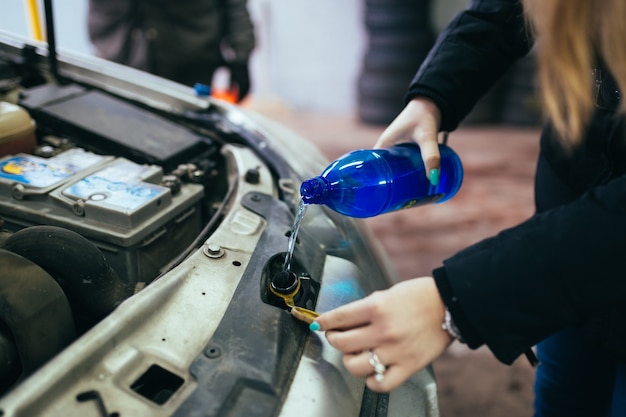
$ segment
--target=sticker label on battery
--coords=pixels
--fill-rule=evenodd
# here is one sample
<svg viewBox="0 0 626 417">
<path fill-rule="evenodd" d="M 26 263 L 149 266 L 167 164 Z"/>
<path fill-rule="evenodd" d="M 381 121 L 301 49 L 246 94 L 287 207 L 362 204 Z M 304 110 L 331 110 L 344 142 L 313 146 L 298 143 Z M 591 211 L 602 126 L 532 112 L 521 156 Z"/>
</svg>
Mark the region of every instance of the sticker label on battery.
<svg viewBox="0 0 626 417">
<path fill-rule="evenodd" d="M 131 212 L 159 198 L 168 192 L 168 188 L 159 185 L 142 182 L 140 178 L 147 168 L 129 161 L 128 163 L 120 163 L 106 168 L 84 178 L 65 189 L 62 194 L 75 199 L 80 199 L 104 206 L 112 210 L 124 212 Z"/>
<path fill-rule="evenodd" d="M 69 151 L 51 158 L 42 158 L 35 156 L 24 154 L 19 154 L 1 162 L 0 163 L 0 177 L 12 182 L 16 182 L 36 188 L 43 188 L 55 185 L 70 177 L 80 171 L 101 161 L 103 157 L 85 152 L 73 153 Z"/>
</svg>

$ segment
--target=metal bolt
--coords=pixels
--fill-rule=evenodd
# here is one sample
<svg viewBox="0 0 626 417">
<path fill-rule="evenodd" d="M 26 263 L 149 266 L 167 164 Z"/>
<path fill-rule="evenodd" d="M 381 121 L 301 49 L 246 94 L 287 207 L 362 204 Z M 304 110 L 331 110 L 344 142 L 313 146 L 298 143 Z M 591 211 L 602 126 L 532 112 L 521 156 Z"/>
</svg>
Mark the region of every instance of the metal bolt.
<svg viewBox="0 0 626 417">
<path fill-rule="evenodd" d="M 17 184 L 13 186 L 12 191 L 12 197 L 17 200 L 22 200 L 24 197 L 25 191 L 25 187 L 21 184 Z"/>
<path fill-rule="evenodd" d="M 82 200 L 78 200 L 73 203 L 72 208 L 73 213 L 78 216 L 84 216 L 85 214 L 85 202 Z"/>
<path fill-rule="evenodd" d="M 225 253 L 224 249 L 219 246 L 220 245 L 214 243 L 210 243 L 204 248 L 203 253 L 207 256 L 211 258 L 218 258 L 222 257 Z"/>
<path fill-rule="evenodd" d="M 190 181 L 197 182 L 199 182 L 203 177 L 205 173 L 203 170 L 196 169 L 189 173 L 189 175 Z"/>
</svg>

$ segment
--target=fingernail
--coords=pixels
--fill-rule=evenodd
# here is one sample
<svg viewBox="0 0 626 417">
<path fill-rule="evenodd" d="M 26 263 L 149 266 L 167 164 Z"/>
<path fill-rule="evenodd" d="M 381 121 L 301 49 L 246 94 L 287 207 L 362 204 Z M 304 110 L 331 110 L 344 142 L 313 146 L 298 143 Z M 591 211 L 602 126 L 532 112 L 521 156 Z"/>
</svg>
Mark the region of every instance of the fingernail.
<svg viewBox="0 0 626 417">
<path fill-rule="evenodd" d="M 309 325 L 309 329 L 312 331 L 318 331 L 322 328 L 321 327 L 318 322 L 313 322 Z"/>
<path fill-rule="evenodd" d="M 438 185 L 439 179 L 439 170 L 437 169 L 431 169 L 429 173 L 429 178 L 431 185 L 435 186 Z"/>
</svg>

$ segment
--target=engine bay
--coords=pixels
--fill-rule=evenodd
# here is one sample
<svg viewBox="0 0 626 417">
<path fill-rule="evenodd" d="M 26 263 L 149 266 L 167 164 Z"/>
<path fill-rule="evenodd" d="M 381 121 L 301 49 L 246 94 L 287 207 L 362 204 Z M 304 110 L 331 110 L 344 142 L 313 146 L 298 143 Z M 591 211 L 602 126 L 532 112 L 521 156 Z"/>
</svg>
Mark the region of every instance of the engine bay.
<svg viewBox="0 0 626 417">
<path fill-rule="evenodd" d="M 168 114 L 76 82 L 52 82 L 14 62 L 0 62 L 0 119 L 0 267 L 16 276 L 38 277 L 43 292 L 50 296 L 59 293 L 52 312 L 49 305 L 17 293 L 10 295 L 10 284 L 4 285 L 0 334 L 1 354 L 9 360 L 1 369 L 0 393 L 22 379 L 108 315 L 119 305 L 183 261 L 219 224 L 227 195 L 235 185 L 228 175 L 220 134 L 204 127 L 205 134 Z M 37 354 L 29 355 L 35 327 L 47 327 L 42 335 L 53 340 Z M 23 307 L 32 310 L 30 316 L 13 317 Z M 59 328 L 73 329 L 60 333 Z"/>
<path fill-rule="evenodd" d="M 0 214 L 5 228 L 12 232 L 35 225 L 54 225 L 74 231 L 86 237 L 102 250 L 121 279 L 131 286 L 144 285 L 154 279 L 181 248 L 193 241 L 196 233 L 212 214 L 211 202 L 222 201 L 225 181 L 224 172 L 220 175 L 221 157 L 217 146 L 189 130 L 168 120 L 100 92 L 74 86 L 45 85 L 22 91 L 22 100 L 11 109 L 24 121 L 23 138 L 15 138 L 11 146 L 22 152 L 0 155 L 0 196 Z M 27 126 L 38 126 L 31 134 Z M 36 135 L 33 147 L 32 133 Z"/>
<path fill-rule="evenodd" d="M 328 162 L 314 145 L 276 123 L 250 111 L 193 94 L 193 89 L 132 69 L 69 54 L 56 62 L 54 51 L 0 34 L 0 416 L 62 415 L 147 415 L 164 417 L 198 415 L 300 415 L 305 408 L 312 415 L 355 415 L 373 409 L 377 396 L 366 390 L 363 379 L 351 377 L 335 353 L 289 312 L 294 307 L 321 312 L 383 288 L 392 280 L 393 272 L 361 223 L 320 207 L 311 207 L 296 240 L 290 274 L 284 275 L 284 261 L 299 199 L 294 184 L 322 169 Z M 405 391 L 399 390 L 394 403 L 410 408 L 415 385 L 407 384 Z M 434 385 L 429 372 L 421 385 L 429 392 Z M 311 400 L 310 389 L 326 393 Z"/>
</svg>

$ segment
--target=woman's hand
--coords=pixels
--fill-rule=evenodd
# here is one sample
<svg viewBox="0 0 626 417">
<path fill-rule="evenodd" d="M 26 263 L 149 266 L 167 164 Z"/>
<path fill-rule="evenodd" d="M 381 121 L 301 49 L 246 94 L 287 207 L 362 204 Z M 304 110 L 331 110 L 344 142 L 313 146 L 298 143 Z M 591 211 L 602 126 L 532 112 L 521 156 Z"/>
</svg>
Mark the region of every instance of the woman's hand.
<svg viewBox="0 0 626 417">
<path fill-rule="evenodd" d="M 367 386 L 374 391 L 387 392 L 396 388 L 414 374 L 422 369 L 443 353 L 453 340 L 441 326 L 444 316 L 444 306 L 433 279 L 429 276 L 401 282 L 384 291 L 378 291 L 365 298 L 340 307 L 319 316 L 312 326 L 319 325 L 320 330 L 326 331 L 326 337 L 329 343 L 344 354 L 343 362 L 348 371 L 358 377 L 367 377 Z M 370 362 L 373 353 L 377 355 L 379 360 L 387 368 L 381 381 L 376 379 L 373 366 Z"/>
<path fill-rule="evenodd" d="M 440 165 L 440 156 L 438 146 L 438 132 L 441 120 L 441 115 L 439 110 L 435 104 L 430 100 L 425 98 L 415 98 L 407 104 L 403 110 L 391 123 L 383 132 L 374 147 L 377 148 L 385 148 L 401 142 L 413 141 L 417 143 L 420 147 L 426 170 L 426 175 L 434 185 L 438 184 Z"/>
</svg>

